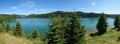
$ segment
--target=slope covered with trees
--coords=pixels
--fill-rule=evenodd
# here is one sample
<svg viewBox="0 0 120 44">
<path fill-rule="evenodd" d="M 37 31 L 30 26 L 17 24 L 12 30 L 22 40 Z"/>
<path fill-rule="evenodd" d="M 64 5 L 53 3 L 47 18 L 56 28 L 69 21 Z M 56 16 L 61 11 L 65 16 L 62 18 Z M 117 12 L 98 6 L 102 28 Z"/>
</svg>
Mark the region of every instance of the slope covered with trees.
<svg viewBox="0 0 120 44">
<path fill-rule="evenodd" d="M 102 14 L 100 13 L 94 13 L 92 12 L 88 13 L 79 11 L 73 12 L 60 11 L 56 11 L 54 12 L 43 14 L 31 14 L 25 17 L 28 18 L 46 18 L 53 17 L 53 13 L 55 16 L 60 16 L 58 15 L 62 16 L 62 17 L 67 15 L 69 18 L 70 14 L 75 13 L 77 14 L 77 16 L 81 17 L 79 16 L 84 17 L 100 17 L 98 16 Z M 120 16 L 119 14 L 104 14 L 108 17 L 116 17 L 116 15 Z"/>
</svg>

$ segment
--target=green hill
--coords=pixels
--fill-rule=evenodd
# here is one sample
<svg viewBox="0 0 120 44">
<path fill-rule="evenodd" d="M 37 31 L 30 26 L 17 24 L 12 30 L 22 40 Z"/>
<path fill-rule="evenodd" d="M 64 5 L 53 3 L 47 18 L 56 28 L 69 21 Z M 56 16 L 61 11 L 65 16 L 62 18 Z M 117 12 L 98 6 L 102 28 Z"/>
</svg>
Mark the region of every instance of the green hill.
<svg viewBox="0 0 120 44">
<path fill-rule="evenodd" d="M 69 11 L 56 11 L 54 12 L 42 14 L 31 14 L 25 17 L 28 18 L 48 18 L 54 16 L 52 15 L 59 16 L 57 15 L 65 16 L 65 15 L 69 16 L 73 13 L 75 13 L 79 16 L 84 17 L 88 17 L 86 18 L 91 17 L 100 17 L 98 16 L 102 13 L 94 13 L 92 12 L 88 13 L 79 11 L 73 12 L 69 12 L 71 11 L 67 12 Z M 116 17 L 114 16 L 119 15 L 120 16 L 119 14 L 104 14 L 108 17 Z"/>
</svg>

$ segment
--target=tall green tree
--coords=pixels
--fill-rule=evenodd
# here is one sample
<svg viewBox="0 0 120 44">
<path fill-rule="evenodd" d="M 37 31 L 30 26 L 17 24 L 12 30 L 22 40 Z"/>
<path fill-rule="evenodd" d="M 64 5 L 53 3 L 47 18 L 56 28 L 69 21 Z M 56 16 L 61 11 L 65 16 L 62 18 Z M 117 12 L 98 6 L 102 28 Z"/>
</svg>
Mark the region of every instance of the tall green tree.
<svg viewBox="0 0 120 44">
<path fill-rule="evenodd" d="M 63 16 L 62 26 L 63 30 L 62 29 L 63 36 L 62 37 L 64 38 L 61 38 L 65 40 L 61 41 L 64 43 L 62 44 L 67 44 L 67 40 L 68 36 L 67 37 L 68 33 L 67 32 L 69 31 L 70 27 L 70 21 L 68 16 L 66 15 L 67 16 Z"/>
<path fill-rule="evenodd" d="M 35 28 L 32 34 L 32 38 L 35 39 L 40 37 L 40 34 L 38 30 L 36 29 Z"/>
<path fill-rule="evenodd" d="M 84 39 L 85 32 L 84 27 L 81 25 L 79 17 L 78 18 L 77 14 L 73 13 L 70 18 L 70 23 L 68 22 L 70 24 L 67 24 L 68 26 L 65 32 L 65 37 L 67 40 L 66 39 L 66 44 L 85 44 L 85 37 Z"/>
<path fill-rule="evenodd" d="M 23 37 L 24 35 L 24 33 L 21 25 L 19 21 L 17 21 L 16 26 L 14 31 L 14 35 L 17 36 Z"/>
<path fill-rule="evenodd" d="M 114 28 L 119 28 L 120 26 L 120 20 L 119 16 L 116 16 L 115 19 L 114 24 Z"/>
<path fill-rule="evenodd" d="M 98 35 L 101 35 L 105 33 L 108 26 L 106 21 L 106 17 L 104 13 L 102 13 L 99 19 L 96 27 L 98 30 Z"/>
<path fill-rule="evenodd" d="M 49 25 L 49 29 L 50 29 L 48 33 L 47 34 L 47 38 L 46 36 L 47 40 L 47 43 L 50 44 L 64 44 L 64 31 L 62 25 L 63 25 L 62 22 L 62 18 L 59 16 L 51 19 L 51 24 Z"/>
<path fill-rule="evenodd" d="M 6 33 L 7 32 L 11 31 L 10 25 L 7 23 L 6 29 Z"/>
</svg>

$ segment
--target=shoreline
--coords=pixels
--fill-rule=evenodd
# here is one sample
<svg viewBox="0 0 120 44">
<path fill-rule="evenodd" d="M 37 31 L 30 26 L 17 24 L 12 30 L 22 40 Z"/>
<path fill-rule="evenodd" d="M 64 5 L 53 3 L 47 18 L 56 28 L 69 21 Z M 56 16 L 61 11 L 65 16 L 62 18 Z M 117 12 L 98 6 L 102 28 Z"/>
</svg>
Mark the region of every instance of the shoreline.
<svg viewBox="0 0 120 44">
<path fill-rule="evenodd" d="M 89 34 L 98 32 L 96 28 L 95 30 L 94 30 L 90 32 L 85 32 L 85 35 L 89 35 Z M 111 27 L 107 27 L 107 30 L 110 29 L 114 28 L 113 27 L 112 25 Z"/>
</svg>

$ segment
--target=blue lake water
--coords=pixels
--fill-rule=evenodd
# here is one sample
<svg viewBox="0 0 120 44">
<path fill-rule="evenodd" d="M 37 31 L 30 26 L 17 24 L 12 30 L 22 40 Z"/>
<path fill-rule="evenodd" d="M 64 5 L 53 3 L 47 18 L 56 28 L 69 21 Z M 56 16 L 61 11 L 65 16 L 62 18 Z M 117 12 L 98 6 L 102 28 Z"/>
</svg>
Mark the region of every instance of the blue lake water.
<svg viewBox="0 0 120 44">
<path fill-rule="evenodd" d="M 50 19 L 44 18 L 20 18 L 16 20 L 19 21 L 20 21 L 22 27 L 26 35 L 27 34 L 31 34 L 33 30 L 33 29 L 37 28 L 41 34 L 41 35 L 45 35 L 45 33 L 49 30 L 48 26 Z M 98 21 L 98 18 L 81 18 L 81 20 L 80 20 L 82 25 L 86 27 L 85 28 L 87 32 L 91 32 L 96 30 L 96 25 Z M 107 18 L 107 20 L 109 27 L 113 27 L 113 25 L 114 19 L 112 18 Z M 13 27 L 15 27 L 16 22 L 14 21 L 9 23 L 11 24 L 10 25 Z"/>
</svg>

